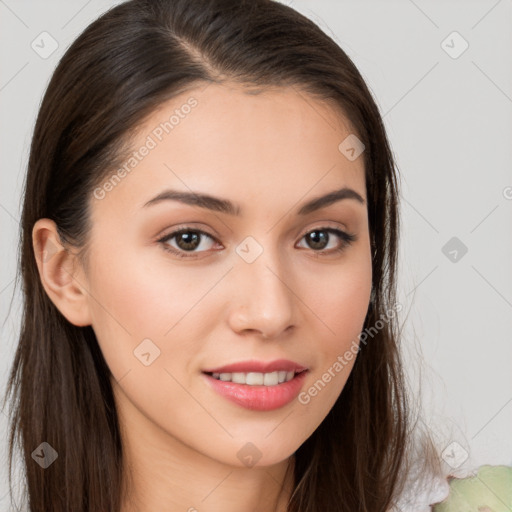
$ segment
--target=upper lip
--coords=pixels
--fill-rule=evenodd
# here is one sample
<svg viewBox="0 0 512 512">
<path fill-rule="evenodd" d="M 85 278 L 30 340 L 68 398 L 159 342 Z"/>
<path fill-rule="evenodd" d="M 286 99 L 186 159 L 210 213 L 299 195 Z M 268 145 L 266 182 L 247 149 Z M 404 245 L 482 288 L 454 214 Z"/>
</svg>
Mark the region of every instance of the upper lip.
<svg viewBox="0 0 512 512">
<path fill-rule="evenodd" d="M 300 372 L 308 368 L 293 361 L 282 359 L 267 362 L 254 360 L 243 361 L 226 365 L 221 367 L 211 368 L 202 370 L 205 373 L 228 373 L 239 372 L 244 373 L 251 372 L 268 373 L 276 371 L 289 371 Z"/>
</svg>

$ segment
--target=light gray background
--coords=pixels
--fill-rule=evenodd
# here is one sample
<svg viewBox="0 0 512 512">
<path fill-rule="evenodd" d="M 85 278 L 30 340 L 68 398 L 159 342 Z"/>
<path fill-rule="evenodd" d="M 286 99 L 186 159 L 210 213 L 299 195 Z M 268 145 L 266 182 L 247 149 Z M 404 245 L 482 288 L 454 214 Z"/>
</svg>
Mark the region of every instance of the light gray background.
<svg viewBox="0 0 512 512">
<path fill-rule="evenodd" d="M 381 110 L 402 177 L 402 230 L 400 299 L 408 316 L 404 334 L 405 354 L 411 385 L 423 399 L 425 422 L 433 429 L 441 450 L 455 441 L 454 466 L 468 453 L 468 458 L 453 472 L 462 473 L 483 464 L 512 464 L 512 380 L 511 376 L 512 284 L 512 121 L 512 2 L 504 0 L 456 1 L 401 0 L 397 1 L 284 1 L 318 23 L 348 53 L 368 83 Z M 41 97 L 53 70 L 65 50 L 87 24 L 116 2 L 105 0 L 71 1 L 0 0 L 0 138 L 2 145 L 0 203 L 1 243 L 0 300 L 2 327 L 0 351 L 0 389 L 3 394 L 16 343 L 20 316 L 20 296 L 16 293 L 9 316 L 8 309 L 13 292 L 20 211 L 20 196 L 33 126 Z M 0 510 L 7 510 L 6 414 L 0 414 Z M 45 30 L 59 43 L 56 51 L 44 60 L 30 46 Z M 457 237 L 469 250 L 454 263 L 441 249 L 453 237 Z M 455 59 L 446 52 L 459 52 L 464 42 L 451 34 L 456 30 L 470 47 Z"/>
</svg>

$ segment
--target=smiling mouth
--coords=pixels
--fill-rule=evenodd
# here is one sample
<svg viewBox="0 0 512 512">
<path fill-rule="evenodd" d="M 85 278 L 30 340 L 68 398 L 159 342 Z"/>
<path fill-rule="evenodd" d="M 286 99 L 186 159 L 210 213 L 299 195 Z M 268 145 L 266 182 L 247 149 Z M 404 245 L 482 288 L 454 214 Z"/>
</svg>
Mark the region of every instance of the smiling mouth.
<svg viewBox="0 0 512 512">
<path fill-rule="evenodd" d="M 228 373 L 206 372 L 202 372 L 219 381 L 229 382 L 251 386 L 276 386 L 280 384 L 288 382 L 295 378 L 298 375 L 308 370 L 302 370 L 300 371 L 277 371 L 265 373 L 257 372 L 236 372 Z"/>
</svg>

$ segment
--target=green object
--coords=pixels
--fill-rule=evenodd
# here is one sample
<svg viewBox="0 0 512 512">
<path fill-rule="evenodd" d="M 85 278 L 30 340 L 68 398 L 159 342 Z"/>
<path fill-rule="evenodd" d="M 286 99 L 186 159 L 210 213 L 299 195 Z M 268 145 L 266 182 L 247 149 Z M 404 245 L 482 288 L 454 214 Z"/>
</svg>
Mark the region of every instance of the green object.
<svg viewBox="0 0 512 512">
<path fill-rule="evenodd" d="M 512 467 L 504 466 L 494 466 L 486 465 L 479 468 L 477 475 L 472 477 L 461 479 L 452 478 L 449 482 L 450 488 L 450 494 L 443 502 L 438 504 L 433 507 L 433 512 L 512 512 Z"/>
</svg>

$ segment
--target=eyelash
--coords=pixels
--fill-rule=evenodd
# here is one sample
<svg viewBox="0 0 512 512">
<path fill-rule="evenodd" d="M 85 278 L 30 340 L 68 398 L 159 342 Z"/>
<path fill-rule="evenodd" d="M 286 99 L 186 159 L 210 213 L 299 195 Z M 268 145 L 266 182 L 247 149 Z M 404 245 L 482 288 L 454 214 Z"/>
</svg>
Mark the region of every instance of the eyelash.
<svg viewBox="0 0 512 512">
<path fill-rule="evenodd" d="M 301 240 L 307 235 L 316 231 L 323 231 L 337 235 L 343 240 L 341 246 L 335 249 L 319 251 L 312 250 L 316 257 L 320 257 L 326 255 L 338 254 L 342 252 L 358 239 L 355 234 L 345 232 L 335 228 L 325 226 L 321 227 L 315 228 L 305 233 L 301 238 Z M 183 251 L 179 251 L 169 246 L 169 245 L 165 243 L 180 234 L 189 232 L 198 233 L 206 236 L 217 242 L 216 238 L 210 234 L 200 229 L 188 227 L 182 227 L 177 230 L 170 233 L 157 240 L 162 246 L 165 251 L 181 258 L 197 258 L 197 253 Z"/>
</svg>

